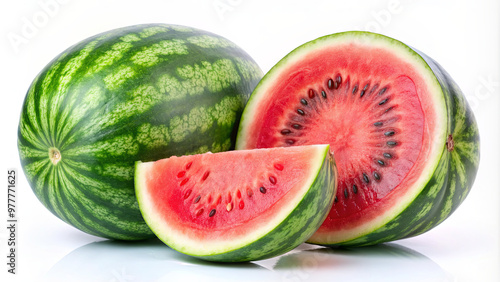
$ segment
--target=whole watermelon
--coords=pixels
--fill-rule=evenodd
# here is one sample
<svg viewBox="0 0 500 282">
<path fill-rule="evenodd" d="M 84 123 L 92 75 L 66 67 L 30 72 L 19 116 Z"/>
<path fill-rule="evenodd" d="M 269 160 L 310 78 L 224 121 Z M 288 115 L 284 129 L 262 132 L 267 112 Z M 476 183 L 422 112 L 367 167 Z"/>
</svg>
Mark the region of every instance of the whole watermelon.
<svg viewBox="0 0 500 282">
<path fill-rule="evenodd" d="M 47 65 L 32 82 L 25 99 L 19 123 L 18 146 L 22 167 L 30 185 L 37 197 L 53 214 L 82 231 L 101 237 L 126 240 L 142 239 L 154 236 L 143 220 L 134 193 L 134 161 L 151 161 L 171 156 L 228 150 L 233 147 L 241 113 L 251 92 L 262 76 L 262 71 L 251 57 L 232 42 L 220 36 L 190 27 L 160 24 L 148 24 L 115 29 L 86 39 L 64 51 Z"/>
</svg>

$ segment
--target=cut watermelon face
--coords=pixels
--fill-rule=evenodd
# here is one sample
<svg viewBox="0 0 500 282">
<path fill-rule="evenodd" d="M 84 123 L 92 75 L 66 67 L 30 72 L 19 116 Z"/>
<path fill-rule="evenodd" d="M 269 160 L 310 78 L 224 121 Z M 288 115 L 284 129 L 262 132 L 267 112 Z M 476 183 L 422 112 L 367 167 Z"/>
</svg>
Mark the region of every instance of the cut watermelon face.
<svg viewBox="0 0 500 282">
<path fill-rule="evenodd" d="M 186 254 L 208 260 L 237 262 L 263 259 L 284 253 L 294 248 L 309 238 L 323 222 L 331 207 L 336 187 L 336 168 L 327 144 L 286 148 L 233 151 L 214 154 L 210 153 L 164 159 L 155 162 L 137 163 L 135 176 L 136 193 L 141 211 L 148 225 L 159 238 L 172 248 Z"/>
<path fill-rule="evenodd" d="M 413 236 L 426 231 L 443 221 L 464 199 L 471 187 L 475 177 L 479 160 L 479 135 L 474 117 L 460 90 L 446 72 L 433 60 L 398 41 L 381 35 L 365 32 L 346 32 L 323 37 L 305 44 L 290 53 L 268 72 L 254 91 L 244 111 L 237 139 L 236 149 L 283 147 L 311 144 L 329 144 L 338 166 L 339 179 L 338 188 L 332 209 L 324 223 L 308 242 L 326 245 L 368 245 Z"/>
</svg>

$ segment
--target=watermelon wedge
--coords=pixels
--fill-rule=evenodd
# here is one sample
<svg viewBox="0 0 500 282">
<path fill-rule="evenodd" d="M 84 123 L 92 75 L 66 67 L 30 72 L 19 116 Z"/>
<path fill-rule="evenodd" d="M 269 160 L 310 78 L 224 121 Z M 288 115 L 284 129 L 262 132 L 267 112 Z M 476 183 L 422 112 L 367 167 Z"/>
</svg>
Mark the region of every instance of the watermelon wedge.
<svg viewBox="0 0 500 282">
<path fill-rule="evenodd" d="M 180 252 L 207 260 L 215 261 L 236 262 L 264 259 L 282 254 L 294 248 L 309 238 L 321 224 L 331 208 L 336 187 L 337 170 L 328 145 L 311 145 L 283 148 L 233 151 L 218 153 L 209 153 L 178 157 L 172 157 L 153 162 L 137 162 L 135 174 L 136 193 L 140 209 L 147 224 L 156 235 L 170 247 Z"/>
</svg>

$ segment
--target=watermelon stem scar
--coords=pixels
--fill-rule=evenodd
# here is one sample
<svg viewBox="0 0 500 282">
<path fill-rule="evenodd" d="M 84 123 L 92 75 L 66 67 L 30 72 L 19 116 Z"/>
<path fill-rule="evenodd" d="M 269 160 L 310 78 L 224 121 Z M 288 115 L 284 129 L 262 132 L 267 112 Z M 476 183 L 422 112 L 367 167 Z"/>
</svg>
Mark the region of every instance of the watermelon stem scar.
<svg viewBox="0 0 500 282">
<path fill-rule="evenodd" d="M 449 134 L 447 140 L 446 144 L 448 152 L 452 152 L 454 149 L 454 143 L 452 134 Z"/>
<path fill-rule="evenodd" d="M 59 150 L 56 148 L 52 147 L 50 148 L 49 149 L 49 158 L 51 162 L 55 165 L 61 160 L 61 154 Z"/>
</svg>

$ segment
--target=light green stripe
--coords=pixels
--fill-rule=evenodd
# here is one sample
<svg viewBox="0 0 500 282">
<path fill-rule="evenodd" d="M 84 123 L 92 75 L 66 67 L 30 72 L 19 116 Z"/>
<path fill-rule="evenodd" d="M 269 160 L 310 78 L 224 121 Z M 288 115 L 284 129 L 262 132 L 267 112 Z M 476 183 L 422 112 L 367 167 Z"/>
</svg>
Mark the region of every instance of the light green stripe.
<svg viewBox="0 0 500 282">
<path fill-rule="evenodd" d="M 47 150 L 49 146 L 43 143 L 42 138 L 43 140 L 43 134 L 40 132 L 34 133 L 31 129 L 27 124 L 26 122 L 21 122 L 20 125 L 19 129 L 22 136 L 26 141 L 30 143 L 30 145 L 40 150 Z M 25 147 L 25 144 L 20 146 Z"/>
<path fill-rule="evenodd" d="M 88 56 L 95 47 L 99 40 L 94 40 L 81 49 L 77 55 L 73 57 L 68 61 L 59 75 L 59 83 L 57 91 L 59 93 L 66 93 L 70 82 L 74 79 L 74 75 L 81 67 L 83 62 Z"/>
<path fill-rule="evenodd" d="M 173 26 L 166 25 L 162 25 L 170 28 L 173 30 L 180 32 L 183 32 L 190 33 L 195 31 L 191 28 L 185 26 L 181 26 L 171 25 Z"/>
<path fill-rule="evenodd" d="M 99 142 L 87 145 L 75 147 L 64 152 L 65 156 L 71 157 L 75 157 L 83 155 L 91 155 L 97 157 L 103 157 L 120 156 L 127 155 L 132 156 L 138 154 L 139 146 L 137 142 L 131 134 L 125 135 L 118 136 L 110 140 L 101 141 Z"/>
<path fill-rule="evenodd" d="M 48 194 L 49 203 L 51 207 L 53 212 L 58 215 L 61 219 L 66 221 L 69 219 L 66 215 L 66 208 L 63 204 L 61 198 L 61 193 L 64 193 L 66 187 L 59 186 L 59 180 L 63 174 L 57 172 L 59 172 L 63 163 L 60 163 L 56 166 L 54 166 L 49 164 L 50 170 L 47 177 L 47 187 L 48 191 L 44 194 Z"/>
<path fill-rule="evenodd" d="M 130 117 L 139 115 L 148 111 L 152 107 L 161 102 L 164 98 L 153 86 L 147 85 L 141 85 L 132 92 L 127 94 L 129 98 L 128 101 L 115 105 L 114 110 L 103 115 L 96 116 L 85 125 L 87 126 L 81 127 L 78 134 L 84 135 L 78 138 L 92 138 L 96 134 L 110 126 L 112 126 Z"/>
<path fill-rule="evenodd" d="M 443 201 L 443 205 L 441 211 L 440 219 L 438 222 L 438 224 L 446 219 L 450 214 L 452 210 L 454 202 L 453 200 L 454 196 L 457 186 L 457 177 L 454 173 L 450 172 L 448 180 L 449 185 L 448 186 L 448 196 Z"/>
<path fill-rule="evenodd" d="M 102 222 L 95 223 L 93 220 L 82 215 L 82 219 L 85 225 L 96 227 L 95 229 L 115 238 L 124 238 L 123 234 L 120 234 L 113 232 L 104 226 L 108 224 L 112 225 L 120 229 L 134 231 L 146 231 L 149 229 L 141 222 L 135 222 L 125 221 L 121 218 L 117 217 L 109 207 L 127 208 L 138 212 L 134 196 L 130 198 L 130 194 L 125 193 L 121 190 L 85 176 L 70 168 L 66 168 L 66 174 L 78 182 L 78 189 L 75 185 L 67 191 L 71 193 L 71 198 L 78 199 L 79 204 L 83 206 L 86 211 L 92 214 Z M 96 205 L 94 201 L 85 196 L 81 189 L 82 188 L 90 188 L 90 193 L 95 196 L 108 201 L 106 206 L 100 205 Z"/>
<path fill-rule="evenodd" d="M 121 180 L 122 181 L 129 181 L 133 180 L 134 174 L 134 166 L 127 163 L 128 164 L 103 164 L 102 167 L 97 167 L 95 168 L 98 174 L 102 176 L 109 177 Z"/>
<path fill-rule="evenodd" d="M 263 74 L 261 70 L 258 65 L 254 62 L 247 59 L 240 58 L 236 58 L 235 61 L 236 61 L 236 65 L 244 80 L 248 81 L 255 80 L 260 80 Z"/>
<path fill-rule="evenodd" d="M 79 188 L 75 186 L 73 181 L 77 179 L 77 178 L 72 181 L 68 179 L 67 175 L 75 176 L 68 172 L 69 168 L 65 166 L 64 172 L 59 175 L 61 175 L 60 179 L 63 184 L 65 188 L 66 197 L 68 201 L 65 205 L 65 211 L 68 211 L 66 215 L 67 220 L 73 225 L 77 228 L 83 231 L 88 233 L 93 234 L 93 230 L 99 230 L 102 228 L 95 228 L 97 224 L 87 219 L 87 216 L 81 214 L 80 207 L 76 204 L 74 199 L 78 199 L 77 202 L 83 206 L 88 210 L 90 206 L 91 212 L 97 205 L 80 192 Z M 76 213 L 80 216 L 80 220 L 75 217 Z M 88 226 L 94 227 L 89 229 Z M 96 210 L 99 208 L 97 206 Z"/>
<path fill-rule="evenodd" d="M 141 39 L 136 34 L 130 33 L 132 34 L 128 34 L 121 37 L 120 40 L 122 40 L 124 42 L 128 42 L 128 43 L 140 41 Z"/>
<path fill-rule="evenodd" d="M 454 172 L 453 170 L 451 175 L 455 175 L 452 173 L 456 173 L 458 178 L 459 178 L 461 187 L 467 187 L 467 174 L 466 169 L 463 162 L 461 160 L 461 156 L 456 152 L 454 151 L 450 153 L 452 160 L 452 166 L 455 170 Z"/>
<path fill-rule="evenodd" d="M 177 68 L 177 73 L 180 78 L 184 79 L 183 83 L 186 89 L 194 88 L 196 86 L 200 87 L 202 85 L 207 88 L 211 92 L 217 92 L 240 82 L 241 78 L 237 71 L 233 62 L 228 59 L 221 59 L 212 63 L 205 61 L 199 62 L 201 64 L 187 65 Z"/>
<path fill-rule="evenodd" d="M 164 146 L 167 146 L 171 139 L 168 127 L 164 125 L 152 125 L 149 123 L 145 123 L 138 127 L 137 135 L 137 139 L 140 144 L 147 147 L 149 149 L 156 148 Z"/>
<path fill-rule="evenodd" d="M 121 66 L 115 71 L 111 73 L 104 78 L 104 82 L 107 89 L 113 91 L 120 87 L 124 82 L 131 78 L 135 76 L 135 72 L 133 68 L 129 66 Z"/>
<path fill-rule="evenodd" d="M 91 115 L 86 115 L 95 109 L 99 106 L 104 105 L 106 101 L 106 97 L 102 88 L 97 85 L 95 85 L 80 97 L 74 95 L 72 99 L 68 102 L 61 115 L 57 130 L 59 131 L 58 140 L 63 140 L 76 125 L 85 117 L 93 121 L 95 115 L 99 115 L 102 113 L 96 112 Z M 60 149 L 64 149 L 64 147 L 71 144 L 74 140 L 71 139 L 65 142 L 63 147 L 62 145 Z"/>
<path fill-rule="evenodd" d="M 219 126 L 225 126 L 233 124 L 237 117 L 236 113 L 242 110 L 244 105 L 244 99 L 241 97 L 224 97 L 219 103 L 207 109 L 201 107 L 193 108 L 188 114 L 174 117 L 170 120 L 169 131 L 173 142 L 182 142 L 190 133 L 194 133 L 196 131 L 204 132 L 211 127 L 214 126 L 214 122 Z"/>
<path fill-rule="evenodd" d="M 35 162 L 29 165 L 38 163 L 32 167 L 28 168 L 25 165 L 25 170 L 29 171 L 26 173 L 30 176 L 32 181 L 36 174 L 36 182 L 31 186 L 35 193 L 39 198 L 42 203 L 46 206 L 48 205 L 44 196 L 49 193 L 49 198 L 52 193 L 45 191 L 45 184 L 47 176 L 50 170 L 51 165 L 49 159 L 47 159 Z"/>
<path fill-rule="evenodd" d="M 146 38 L 150 37 L 159 33 L 164 33 L 169 31 L 168 28 L 161 26 L 150 26 L 152 27 L 147 27 L 142 30 L 139 34 L 140 37 L 142 38 Z"/>
<path fill-rule="evenodd" d="M 48 151 L 46 148 L 43 150 L 39 149 L 39 148 L 21 145 L 17 147 L 19 147 L 20 158 L 23 160 L 27 158 L 44 158 L 48 157 Z"/>
<path fill-rule="evenodd" d="M 152 46 L 145 47 L 140 51 L 139 51 L 131 57 L 132 62 L 138 65 L 146 67 L 150 67 L 160 62 L 160 55 L 164 56 L 171 55 L 184 55 L 189 53 L 188 49 L 185 45 L 184 41 L 177 39 L 171 40 L 166 40 L 150 45 Z M 161 59 L 166 60 L 166 57 Z"/>
<path fill-rule="evenodd" d="M 192 36 L 188 38 L 187 39 L 188 42 L 202 48 L 219 48 L 236 47 L 236 45 L 232 42 L 224 38 L 220 37 L 216 37 L 208 35 L 199 35 L 195 36 Z"/>
<path fill-rule="evenodd" d="M 87 76 L 93 75 L 107 67 L 111 66 L 113 63 L 122 58 L 125 53 L 134 46 L 129 42 L 119 42 L 111 46 L 110 50 L 107 50 L 104 54 L 99 57 L 93 62 L 86 75 Z"/>
<path fill-rule="evenodd" d="M 229 60 L 225 59 L 221 59 L 212 63 L 205 61 L 191 65 L 187 65 L 177 68 L 177 74 L 182 80 L 168 74 L 161 76 L 156 83 L 158 90 L 162 93 L 166 93 L 165 100 L 168 101 L 184 99 L 189 95 L 191 96 L 204 94 L 205 88 L 211 92 L 216 92 L 221 91 L 235 84 L 239 83 L 241 79 L 233 63 Z"/>
<path fill-rule="evenodd" d="M 75 73 L 79 70 L 82 65 L 84 61 L 95 47 L 98 41 L 98 39 L 87 44 L 78 54 L 78 55 L 72 58 L 68 61 L 59 75 L 59 84 L 57 90 L 51 91 L 43 92 L 43 99 L 45 104 L 49 98 L 44 97 L 47 95 L 52 97 L 52 99 L 49 113 L 42 113 L 41 116 L 42 121 L 46 120 L 44 117 L 48 118 L 50 124 L 48 133 L 50 131 L 52 140 L 51 145 L 53 146 L 57 146 L 56 142 L 57 138 L 56 123 L 60 120 L 57 117 L 62 101 L 67 94 L 69 86 L 74 78 Z"/>
<path fill-rule="evenodd" d="M 45 159 L 40 160 L 32 162 L 24 166 L 24 169 L 26 173 L 26 175 L 30 181 L 31 182 L 33 181 L 35 176 L 37 176 L 39 181 L 42 180 L 42 182 L 37 182 L 34 188 L 36 194 L 41 193 L 43 189 L 43 178 L 42 176 L 44 167 L 45 169 L 50 165 L 50 161 L 48 157 L 48 151 L 47 153 L 47 158 Z"/>
<path fill-rule="evenodd" d="M 36 85 L 38 78 L 37 77 L 30 88 L 27 94 L 26 108 L 21 116 L 21 124 L 20 128 L 22 136 L 33 145 L 40 149 L 47 148 L 49 143 L 46 137 L 45 133 L 38 122 L 35 105 L 35 100 L 34 85 Z"/>
</svg>

